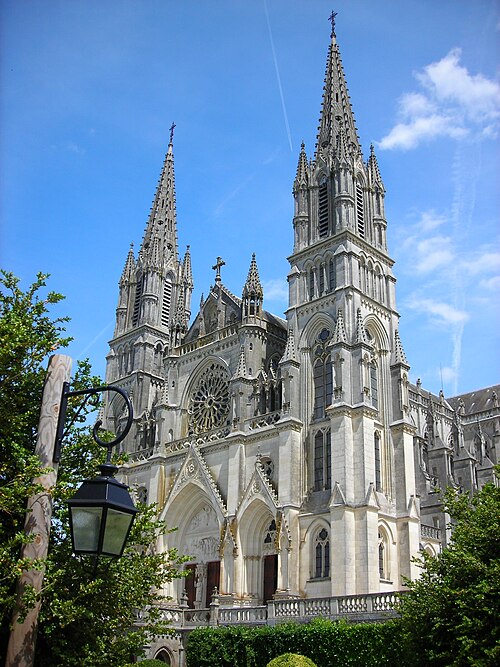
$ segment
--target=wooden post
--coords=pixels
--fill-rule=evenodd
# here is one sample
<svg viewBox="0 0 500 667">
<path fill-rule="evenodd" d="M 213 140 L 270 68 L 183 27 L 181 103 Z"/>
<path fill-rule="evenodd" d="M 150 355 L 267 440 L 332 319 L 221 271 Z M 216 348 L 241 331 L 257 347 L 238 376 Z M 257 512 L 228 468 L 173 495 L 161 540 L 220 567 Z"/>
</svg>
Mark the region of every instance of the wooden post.
<svg viewBox="0 0 500 667">
<path fill-rule="evenodd" d="M 53 463 L 53 455 L 63 383 L 69 381 L 71 371 L 72 359 L 65 355 L 55 355 L 50 358 L 43 393 L 35 452 L 39 459 L 41 467 L 52 469 L 34 480 L 35 484 L 40 484 L 44 490 L 28 499 L 25 527 L 26 536 L 34 538 L 24 546 L 21 553 L 21 558 L 42 559 L 47 557 L 52 511 L 52 491 L 57 479 L 57 463 Z M 27 586 L 31 585 L 37 592 L 41 591 L 44 574 L 44 569 L 23 571 L 17 586 L 17 601 L 13 616 L 11 633 L 6 658 L 6 667 L 32 667 L 34 660 L 38 616 L 41 603 L 37 603 L 29 612 L 23 622 L 18 622 L 21 610 L 21 597 Z"/>
</svg>

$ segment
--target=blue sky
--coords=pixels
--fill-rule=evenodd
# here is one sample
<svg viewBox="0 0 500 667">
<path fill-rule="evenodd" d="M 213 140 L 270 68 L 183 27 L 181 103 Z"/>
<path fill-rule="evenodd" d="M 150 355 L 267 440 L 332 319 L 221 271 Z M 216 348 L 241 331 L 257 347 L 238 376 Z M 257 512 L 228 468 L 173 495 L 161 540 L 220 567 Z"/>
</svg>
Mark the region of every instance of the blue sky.
<svg viewBox="0 0 500 667">
<path fill-rule="evenodd" d="M 227 262 L 221 274 L 226 287 L 240 295 L 253 251 L 257 256 L 266 309 L 281 315 L 287 306 L 286 274 L 293 242 L 291 189 L 302 139 L 313 153 L 320 108 L 332 8 L 338 12 L 336 30 L 362 146 L 366 157 L 373 141 L 386 189 L 389 252 L 394 259 L 401 335 L 414 381 L 420 376 L 426 389 L 451 395 L 498 383 L 500 262 L 498 197 L 500 96 L 498 76 L 499 6 L 495 0 L 335 0 L 254 0 L 131 0 L 0 0 L 1 71 L 0 144 L 1 267 L 18 274 L 26 287 L 40 269 L 51 274 L 49 286 L 67 296 L 56 312 L 72 317 L 67 330 L 76 339 L 68 352 L 75 358 L 89 357 L 97 373 L 104 374 L 107 343 L 113 333 L 119 279 L 131 241 L 139 247 L 165 153 L 172 120 L 176 123 L 174 142 L 180 254 L 190 243 L 195 284 L 194 307 L 213 282 L 212 266 L 219 255 Z"/>
</svg>

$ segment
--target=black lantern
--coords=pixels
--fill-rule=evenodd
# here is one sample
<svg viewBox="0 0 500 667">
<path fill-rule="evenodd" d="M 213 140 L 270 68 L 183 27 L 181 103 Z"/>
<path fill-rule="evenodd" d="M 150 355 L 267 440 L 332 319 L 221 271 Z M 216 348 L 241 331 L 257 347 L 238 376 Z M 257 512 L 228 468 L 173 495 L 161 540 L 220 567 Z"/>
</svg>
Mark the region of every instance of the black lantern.
<svg viewBox="0 0 500 667">
<path fill-rule="evenodd" d="M 128 486 L 117 481 L 114 477 L 114 473 L 118 470 L 116 466 L 108 463 L 100 465 L 101 475 L 90 480 L 85 480 L 75 494 L 68 502 L 70 522 L 70 529 L 74 554 L 87 554 L 121 557 L 137 511 L 128 492 Z"/>
<path fill-rule="evenodd" d="M 59 461 L 62 441 L 65 435 L 64 426 L 68 396 L 85 396 L 84 403 L 90 396 L 104 392 L 115 392 L 121 395 L 125 401 L 128 412 L 128 418 L 125 427 L 114 440 L 106 442 L 99 438 L 98 432 L 102 421 L 97 422 L 93 429 L 93 439 L 108 450 L 106 462 L 99 466 L 101 475 L 90 480 L 85 480 L 72 498 L 68 501 L 71 537 L 73 550 L 76 554 L 91 554 L 97 557 L 101 555 L 113 557 L 121 557 L 137 511 L 128 492 L 128 486 L 119 482 L 114 476 L 118 469 L 111 461 L 112 448 L 125 438 L 131 427 L 133 416 L 133 409 L 129 398 L 125 391 L 119 387 L 109 385 L 85 390 L 69 392 L 69 384 L 64 382 L 54 453 L 54 463 Z"/>
</svg>

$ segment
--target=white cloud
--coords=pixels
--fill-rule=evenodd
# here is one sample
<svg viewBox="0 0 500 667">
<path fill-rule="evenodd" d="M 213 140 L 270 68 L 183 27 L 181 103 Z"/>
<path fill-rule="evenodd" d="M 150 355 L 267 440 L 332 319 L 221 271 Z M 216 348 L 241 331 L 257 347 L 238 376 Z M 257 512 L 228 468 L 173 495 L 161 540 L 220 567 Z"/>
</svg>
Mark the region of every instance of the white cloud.
<svg viewBox="0 0 500 667">
<path fill-rule="evenodd" d="M 401 122 L 397 123 L 378 144 L 383 149 L 393 149 L 398 148 L 406 150 L 416 147 L 423 141 L 441 136 L 459 139 L 468 135 L 477 127 L 481 136 L 493 136 L 497 131 L 496 127 L 500 116 L 500 84 L 480 74 L 472 75 L 460 63 L 461 49 L 455 48 L 439 61 L 432 63 L 414 75 L 423 89 L 418 92 L 403 93 L 398 103 Z"/>
<path fill-rule="evenodd" d="M 430 116 L 421 116 L 413 118 L 409 123 L 398 123 L 378 144 L 381 149 L 391 149 L 395 148 L 408 149 L 414 148 L 425 139 L 430 139 L 440 136 L 448 136 L 452 138 L 460 138 L 464 136 L 468 133 L 467 129 L 459 126 L 453 118 L 442 115 L 434 114 Z"/>
<path fill-rule="evenodd" d="M 416 226 L 420 231 L 424 232 L 431 231 L 436 228 L 447 222 L 447 218 L 443 215 L 438 214 L 437 212 L 431 209 L 431 210 L 422 212 L 419 220 Z"/>
<path fill-rule="evenodd" d="M 442 236 L 434 236 L 422 240 L 418 242 L 416 247 L 417 253 L 416 270 L 420 273 L 427 273 L 441 267 L 449 266 L 454 260 L 455 256 L 451 246 L 450 238 Z"/>
<path fill-rule="evenodd" d="M 500 101 L 500 87 L 497 82 L 489 80 L 481 74 L 470 75 L 467 69 L 459 64 L 461 53 L 460 48 L 454 48 L 443 59 L 424 68 L 424 73 L 417 74 L 417 78 L 433 97 L 439 101 L 452 103 L 457 105 L 462 109 L 475 121 L 482 118 L 498 118 Z"/>
<path fill-rule="evenodd" d="M 286 280 L 282 279 L 271 279 L 263 283 L 264 299 L 271 301 L 283 301 L 287 302 L 289 294 L 288 293 L 288 285 Z"/>
<path fill-rule="evenodd" d="M 409 300 L 408 305 L 410 309 L 429 315 L 434 319 L 437 324 L 450 326 L 451 325 L 463 324 L 470 317 L 466 312 L 446 303 L 427 298 L 421 298 L 414 295 Z"/>
<path fill-rule="evenodd" d="M 491 291 L 500 292 L 500 276 L 495 276 L 490 278 L 481 280 L 479 283 L 479 287 L 484 290 Z"/>
<path fill-rule="evenodd" d="M 463 263 L 463 267 L 470 275 L 475 275 L 487 273 L 492 271 L 496 272 L 500 271 L 500 252 L 483 251 L 477 254 L 471 258 L 464 261 Z"/>
<path fill-rule="evenodd" d="M 444 382 L 454 382 L 456 381 L 458 377 L 458 373 L 457 372 L 454 368 L 450 367 L 444 367 L 440 368 L 440 374 L 443 381 Z"/>
</svg>

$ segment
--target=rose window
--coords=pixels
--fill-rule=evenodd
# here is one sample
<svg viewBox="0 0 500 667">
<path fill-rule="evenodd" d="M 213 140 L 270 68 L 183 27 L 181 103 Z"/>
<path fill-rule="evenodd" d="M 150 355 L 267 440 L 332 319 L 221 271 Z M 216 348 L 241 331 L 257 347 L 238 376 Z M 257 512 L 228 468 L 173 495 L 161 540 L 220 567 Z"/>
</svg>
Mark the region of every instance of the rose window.
<svg viewBox="0 0 500 667">
<path fill-rule="evenodd" d="M 229 389 L 226 371 L 221 367 L 212 363 L 201 376 L 191 396 L 188 412 L 189 416 L 189 435 L 202 433 L 222 426 L 227 423 L 229 411 Z"/>
</svg>

